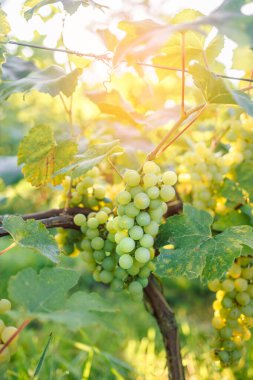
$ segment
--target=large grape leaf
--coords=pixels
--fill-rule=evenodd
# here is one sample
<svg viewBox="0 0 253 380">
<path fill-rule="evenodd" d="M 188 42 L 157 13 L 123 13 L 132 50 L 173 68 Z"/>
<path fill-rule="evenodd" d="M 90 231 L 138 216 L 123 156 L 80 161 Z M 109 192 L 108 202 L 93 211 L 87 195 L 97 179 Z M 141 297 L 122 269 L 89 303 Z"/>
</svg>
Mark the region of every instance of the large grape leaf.
<svg viewBox="0 0 253 380">
<path fill-rule="evenodd" d="M 101 323 L 101 316 L 105 313 L 116 312 L 115 308 L 107 304 L 105 300 L 95 293 L 89 293 L 85 291 L 80 291 L 73 293 L 69 298 L 68 293 L 77 283 L 80 275 L 75 271 L 61 268 L 46 268 L 41 270 L 38 275 L 31 267 L 20 272 L 15 276 L 10 279 L 8 290 L 10 298 L 17 303 L 22 305 L 31 315 L 31 317 L 37 318 L 43 321 L 52 321 L 67 325 L 71 330 L 76 330 L 81 327 L 96 323 Z"/>
<path fill-rule="evenodd" d="M 20 216 L 9 215 L 11 216 L 4 216 L 2 224 L 4 229 L 9 232 L 13 239 L 15 243 L 21 246 L 33 249 L 51 260 L 51 261 L 56 262 L 58 261 L 59 249 L 55 240 L 49 233 L 44 224 L 38 221 L 30 219 L 26 221 Z"/>
<path fill-rule="evenodd" d="M 243 92 L 231 89 L 227 83 L 223 79 L 218 77 L 203 66 L 197 63 L 196 63 L 189 68 L 190 73 L 193 77 L 195 85 L 200 89 L 206 101 L 210 103 L 217 104 L 225 104 L 238 105 L 244 109 L 249 115 L 253 116 L 253 103 L 249 96 Z"/>
<path fill-rule="evenodd" d="M 57 95 L 61 92 L 68 97 L 73 93 L 77 84 L 78 77 L 82 71 L 81 69 L 76 69 L 71 72 L 67 74 L 65 72 L 62 68 L 55 65 L 53 65 L 43 70 L 38 70 L 30 72 L 27 76 L 23 77 L 18 80 L 10 80 L 4 81 L 0 83 L 0 101 L 4 100 L 11 96 L 14 93 L 25 93 L 34 90 L 45 93 L 49 94 L 53 97 Z"/>
<path fill-rule="evenodd" d="M 23 78 L 27 76 L 31 73 L 33 72 L 40 71 L 32 61 L 27 61 L 19 57 L 13 56 L 8 56 L 8 57 L 2 68 L 2 80 L 5 81 L 15 81 Z"/>
<path fill-rule="evenodd" d="M 40 126 L 40 125 L 31 129 L 28 135 L 24 137 L 20 144 L 18 154 L 18 164 L 24 164 L 22 170 L 27 181 L 31 183 L 34 186 L 40 186 L 45 184 L 51 182 L 55 185 L 61 181 L 62 177 L 56 175 L 52 177 L 55 172 L 68 165 L 72 162 L 77 151 L 77 144 L 71 140 L 65 140 L 59 143 L 56 142 L 54 135 L 53 128 L 49 126 Z"/>
<path fill-rule="evenodd" d="M 71 173 L 72 178 L 76 178 L 84 174 L 93 167 L 98 164 L 107 157 L 114 154 L 118 154 L 122 152 L 122 150 L 118 144 L 119 140 L 116 140 L 106 143 L 99 144 L 91 146 L 82 154 L 76 156 L 76 159 L 73 164 L 70 165 L 59 170 L 55 173 L 56 176 L 68 173 Z"/>
<path fill-rule="evenodd" d="M 249 226 L 239 226 L 228 228 L 222 233 L 212 236 L 211 229 L 213 218 L 208 212 L 200 210 L 186 204 L 182 215 L 179 215 L 168 218 L 166 223 L 161 226 L 156 245 L 160 250 L 160 254 L 157 259 L 157 274 L 163 277 L 172 276 L 185 276 L 191 279 L 199 277 L 204 281 L 210 280 L 216 278 L 220 278 L 232 264 L 235 258 L 241 255 L 243 244 L 253 249 L 253 229 Z M 171 244 L 175 247 L 171 249 L 165 248 L 167 244 Z"/>
</svg>

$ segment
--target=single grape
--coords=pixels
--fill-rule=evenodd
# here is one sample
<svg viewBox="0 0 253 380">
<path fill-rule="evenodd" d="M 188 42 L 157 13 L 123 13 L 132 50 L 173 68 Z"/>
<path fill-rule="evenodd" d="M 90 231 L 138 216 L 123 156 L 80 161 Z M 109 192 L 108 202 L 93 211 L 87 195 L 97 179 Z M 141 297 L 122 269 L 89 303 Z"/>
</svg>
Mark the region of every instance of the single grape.
<svg viewBox="0 0 253 380">
<path fill-rule="evenodd" d="M 125 254 L 121 256 L 120 256 L 119 260 L 119 264 L 121 268 L 126 269 L 130 269 L 133 264 L 133 259 L 129 254 Z"/>
<path fill-rule="evenodd" d="M 102 263 L 102 267 L 107 271 L 111 271 L 115 269 L 115 267 L 116 263 L 114 258 L 109 256 L 104 259 Z"/>
<path fill-rule="evenodd" d="M 86 237 L 91 240 L 97 237 L 99 237 L 99 233 L 98 229 L 94 229 L 88 228 L 86 232 Z"/>
<path fill-rule="evenodd" d="M 94 188 L 94 197 L 100 200 L 103 199 L 104 199 L 105 195 L 105 190 L 104 186 L 98 186 Z"/>
<path fill-rule="evenodd" d="M 154 200 L 158 198 L 160 194 L 159 188 L 156 186 L 152 186 L 154 187 L 149 187 L 146 191 L 146 192 L 148 196 L 151 200 Z"/>
<path fill-rule="evenodd" d="M 11 311 L 11 302 L 7 299 L 1 299 L 0 302 L 0 314 L 3 314 L 9 311 L 10 309 Z"/>
<path fill-rule="evenodd" d="M 234 285 L 235 289 L 239 292 L 243 292 L 247 290 L 248 284 L 247 280 L 246 280 L 242 278 L 239 278 L 234 281 Z"/>
<path fill-rule="evenodd" d="M 152 173 L 147 173 L 149 174 L 145 174 L 143 177 L 144 188 L 146 189 L 150 187 L 156 186 L 158 182 L 159 179 L 158 176 Z"/>
<path fill-rule="evenodd" d="M 135 195 L 134 200 L 134 204 L 137 208 L 142 210 L 147 208 L 149 206 L 150 202 L 150 200 L 148 196 L 143 192 Z"/>
<path fill-rule="evenodd" d="M 96 214 L 96 218 L 99 224 L 105 224 L 107 222 L 108 218 L 108 214 L 104 211 L 100 211 Z"/>
<path fill-rule="evenodd" d="M 122 239 L 119 244 L 120 248 L 122 252 L 127 253 L 131 252 L 135 247 L 135 242 L 132 238 L 128 237 L 126 237 Z"/>
<path fill-rule="evenodd" d="M 177 176 L 175 172 L 171 171 L 168 171 L 164 172 L 162 176 L 162 180 L 165 185 L 169 185 L 172 186 L 176 184 L 177 180 Z"/>
<path fill-rule="evenodd" d="M 151 235 L 147 234 L 144 234 L 142 238 L 140 240 L 140 245 L 145 248 L 149 248 L 153 247 L 154 243 L 154 239 Z"/>
<path fill-rule="evenodd" d="M 146 174 L 152 173 L 155 174 L 159 174 L 160 172 L 160 168 L 157 164 L 152 161 L 148 161 L 144 163 L 143 168 L 143 172 Z"/>
<path fill-rule="evenodd" d="M 161 187 L 160 194 L 161 199 L 165 202 L 171 201 L 175 196 L 175 190 L 172 186 L 166 185 L 165 185 Z"/>
<path fill-rule="evenodd" d="M 92 239 L 91 243 L 91 247 L 95 250 L 101 250 L 104 246 L 104 240 L 100 237 L 96 237 Z"/>
<path fill-rule="evenodd" d="M 249 304 L 251 299 L 248 293 L 244 292 L 241 292 L 236 295 L 236 301 L 237 301 L 239 305 L 244 306 L 248 305 Z"/>
<path fill-rule="evenodd" d="M 224 326 L 224 321 L 219 317 L 214 317 L 212 320 L 212 324 L 215 329 L 222 329 Z"/>
<path fill-rule="evenodd" d="M 136 207 L 135 206 L 133 202 L 129 203 L 126 207 L 125 205 L 125 214 L 129 217 L 133 218 L 137 216 L 139 214 L 140 210 Z"/>
<path fill-rule="evenodd" d="M 76 214 L 74 217 L 74 221 L 75 225 L 80 226 L 82 226 L 86 221 L 86 216 L 82 214 Z"/>
<path fill-rule="evenodd" d="M 149 213 L 142 211 L 137 215 L 136 219 L 136 223 L 137 222 L 139 226 L 143 227 L 149 225 L 150 221 L 151 221 Z"/>
<path fill-rule="evenodd" d="M 120 204 L 118 205 L 126 205 L 130 203 L 131 199 L 131 194 L 127 191 L 120 191 L 122 192 L 118 193 L 117 198 L 116 198 L 118 203 Z"/>
<path fill-rule="evenodd" d="M 141 284 L 137 281 L 134 281 L 130 283 L 128 289 L 130 293 L 135 294 L 142 293 L 143 289 Z"/>
<path fill-rule="evenodd" d="M 144 230 L 146 234 L 149 234 L 154 237 L 158 234 L 159 228 L 159 226 L 157 222 L 153 221 L 151 221 L 150 224 L 144 227 Z"/>
<path fill-rule="evenodd" d="M 133 170 L 126 170 L 123 176 L 123 179 L 128 186 L 134 187 L 139 185 L 140 181 L 141 178 L 139 173 L 137 171 Z"/>
<path fill-rule="evenodd" d="M 17 328 L 12 326 L 9 326 L 4 328 L 1 334 L 1 339 L 3 343 L 6 343 L 13 335 L 13 334 L 17 332 Z M 17 335 L 13 341 L 18 339 L 18 335 Z"/>
<path fill-rule="evenodd" d="M 129 231 L 129 235 L 132 239 L 136 240 L 140 240 L 142 237 L 144 233 L 143 234 L 143 229 L 139 226 L 136 225 L 132 227 Z"/>
<path fill-rule="evenodd" d="M 138 248 L 135 252 L 135 257 L 137 261 L 141 263 L 145 263 L 149 261 L 150 259 L 150 251 L 148 249 L 142 247 Z"/>
<path fill-rule="evenodd" d="M 93 254 L 93 256 L 96 262 L 101 263 L 105 257 L 105 255 L 104 251 L 94 251 Z"/>
<path fill-rule="evenodd" d="M 92 218 L 89 218 L 87 222 L 87 224 L 88 228 L 95 229 L 99 226 L 99 223 L 96 217 Z"/>
<path fill-rule="evenodd" d="M 234 283 L 233 281 L 229 279 L 225 279 L 222 283 L 221 285 L 223 290 L 226 292 L 229 292 L 233 290 L 234 288 Z"/>
<path fill-rule="evenodd" d="M 100 274 L 100 278 L 101 282 L 102 282 L 106 284 L 110 283 L 111 281 L 112 283 L 113 277 L 113 273 L 109 271 L 105 270 L 102 270 Z"/>
</svg>

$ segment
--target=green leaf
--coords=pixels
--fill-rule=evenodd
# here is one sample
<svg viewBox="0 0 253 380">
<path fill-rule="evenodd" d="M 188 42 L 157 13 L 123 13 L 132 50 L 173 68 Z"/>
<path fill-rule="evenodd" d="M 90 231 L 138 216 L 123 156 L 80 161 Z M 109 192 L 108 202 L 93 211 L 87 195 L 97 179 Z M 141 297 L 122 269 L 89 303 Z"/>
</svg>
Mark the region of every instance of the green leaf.
<svg viewBox="0 0 253 380">
<path fill-rule="evenodd" d="M 27 61 L 18 57 L 14 56 L 8 56 L 8 57 L 2 68 L 2 80 L 5 81 L 15 81 L 19 79 L 21 79 L 27 76 L 32 72 L 35 72 L 39 70 L 32 61 Z"/>
<path fill-rule="evenodd" d="M 18 153 L 18 164 L 24 164 L 22 170 L 27 181 L 31 183 L 34 186 L 40 186 L 45 184 L 51 182 L 55 185 L 61 182 L 61 176 L 56 176 L 52 177 L 55 172 L 63 168 L 67 165 L 69 165 L 77 151 L 77 144 L 71 140 L 66 140 L 59 143 L 59 144 L 55 141 L 53 129 L 49 126 L 36 126 L 30 130 L 29 134 L 21 141 Z"/>
<path fill-rule="evenodd" d="M 229 228 L 222 233 L 215 236 L 211 235 L 211 226 L 213 219 L 209 213 L 205 211 L 201 211 L 191 206 L 186 204 L 182 215 L 170 217 L 165 224 L 161 226 L 157 241 L 157 248 L 171 243 L 175 247 L 172 249 L 160 248 L 160 254 L 157 259 L 157 274 L 162 277 L 171 276 L 185 276 L 191 279 L 201 277 L 203 281 L 219 278 L 223 275 L 232 264 L 235 258 L 241 255 L 243 244 L 253 249 L 253 234 L 252 227 L 248 226 L 239 226 Z"/>
<path fill-rule="evenodd" d="M 235 172 L 236 172 L 237 180 L 242 188 L 247 191 L 250 197 L 251 201 L 253 200 L 252 190 L 253 188 L 253 173 L 252 175 L 253 161 L 251 160 L 246 160 L 248 161 L 244 161 L 239 165 L 237 166 Z"/>
<path fill-rule="evenodd" d="M 250 225 L 250 218 L 245 214 L 240 211 L 242 210 L 233 210 L 226 215 L 222 215 L 216 218 L 218 219 L 213 223 L 213 229 L 216 231 L 223 231 L 230 227 L 244 225 Z"/>
<path fill-rule="evenodd" d="M 121 153 L 122 149 L 118 145 L 119 140 L 115 140 L 108 143 L 104 143 L 96 145 L 91 146 L 82 154 L 78 155 L 76 161 L 71 165 L 60 170 L 55 173 L 55 175 L 59 175 L 64 174 L 71 172 L 74 179 L 84 174 L 93 167 L 101 162 L 102 160 L 111 155 Z"/>
<path fill-rule="evenodd" d="M 66 301 L 67 294 L 71 288 L 72 288 L 78 283 L 79 275 L 76 271 L 60 268 L 45 268 L 41 270 L 39 274 L 33 268 L 26 268 L 10 279 L 9 283 L 8 292 L 11 299 L 22 306 L 31 313 L 48 313 L 51 311 L 58 310 L 62 308 Z"/>
<path fill-rule="evenodd" d="M 49 94 L 53 97 L 57 95 L 61 92 L 68 97 L 73 93 L 77 84 L 78 77 L 82 71 L 81 69 L 76 69 L 68 74 L 60 67 L 54 65 L 42 70 L 32 71 L 26 76 L 18 80 L 4 81 L 0 84 L 0 100 L 4 100 L 11 96 L 12 94 L 22 92 L 20 93 L 24 93 L 32 90 L 36 90 L 40 92 Z"/>
<path fill-rule="evenodd" d="M 21 216 L 12 216 L 5 216 L 2 223 L 4 229 L 9 232 L 15 242 L 22 247 L 31 248 L 43 255 L 49 259 L 54 262 L 58 261 L 59 250 L 54 238 L 50 235 L 43 223 L 31 219 L 27 221 L 23 220 Z"/>
<path fill-rule="evenodd" d="M 253 116 L 253 103 L 248 95 L 236 90 L 231 89 L 225 81 L 206 69 L 201 64 L 196 63 L 189 68 L 190 75 L 192 74 L 194 81 L 195 85 L 200 89 L 206 101 L 210 103 L 217 104 L 227 104 L 238 105 L 244 109 L 249 115 Z"/>
<path fill-rule="evenodd" d="M 6 13 L 0 8 L 0 40 L 3 40 L 10 31 L 10 26 L 8 22 L 6 17 Z"/>
<path fill-rule="evenodd" d="M 52 339 L 52 333 L 50 333 L 47 343 L 40 358 L 34 373 L 33 378 L 33 379 L 37 376 L 38 376 L 42 368 L 46 355 L 47 352 Z"/>
<path fill-rule="evenodd" d="M 226 177 L 223 183 L 221 191 L 221 195 L 225 198 L 226 198 L 226 206 L 230 208 L 234 208 L 239 205 L 245 203 L 245 199 L 242 188 L 240 187 L 238 183 L 231 180 L 227 178 Z"/>
<path fill-rule="evenodd" d="M 66 325 L 70 330 L 76 330 L 84 326 L 91 325 L 95 323 L 101 323 L 101 318 L 104 313 L 116 312 L 115 308 L 106 303 L 108 302 L 95 293 L 88 293 L 84 291 L 79 291 L 68 297 L 69 290 L 74 287 L 77 283 L 79 276 L 77 272 L 71 270 L 59 268 L 46 268 L 41 270 L 38 275 L 33 269 L 29 268 L 20 272 L 14 277 L 10 279 L 8 291 L 11 299 L 16 302 L 24 306 L 32 316 L 44 321 L 52 321 Z"/>
</svg>

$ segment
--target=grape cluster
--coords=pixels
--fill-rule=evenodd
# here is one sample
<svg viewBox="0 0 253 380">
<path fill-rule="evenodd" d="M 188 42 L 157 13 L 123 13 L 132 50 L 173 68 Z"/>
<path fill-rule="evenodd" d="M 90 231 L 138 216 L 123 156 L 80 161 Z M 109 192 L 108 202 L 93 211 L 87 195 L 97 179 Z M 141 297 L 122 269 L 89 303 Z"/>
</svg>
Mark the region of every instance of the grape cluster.
<svg viewBox="0 0 253 380">
<path fill-rule="evenodd" d="M 12 326 L 5 326 L 4 320 L 0 319 L 0 350 L 4 345 L 17 330 L 17 328 Z M 5 363 L 10 361 L 11 357 L 17 350 L 17 345 L 18 335 L 4 350 L 0 355 L 0 364 Z M 11 303 L 9 300 L 5 299 L 0 299 L 0 314 L 4 314 L 8 312 L 11 308 Z"/>
<path fill-rule="evenodd" d="M 85 174 L 85 175 L 71 182 L 70 178 L 66 178 L 63 184 L 63 193 L 60 202 L 60 206 L 64 207 L 67 199 L 70 193 L 69 207 L 87 207 L 95 211 L 105 207 L 107 213 L 112 211 L 107 211 L 111 205 L 110 200 L 105 197 L 106 193 L 106 185 L 98 167 L 94 167 Z M 81 232 L 76 230 L 66 230 L 60 229 L 58 234 L 55 237 L 59 245 L 67 255 L 74 255 L 79 253 L 82 249 L 83 232 L 86 232 L 86 224 L 81 228 Z M 82 225 L 78 224 L 76 225 L 80 226 Z"/>
<path fill-rule="evenodd" d="M 216 292 L 216 299 L 213 304 L 214 316 L 212 323 L 213 327 L 217 330 L 217 335 L 215 341 L 216 348 L 214 352 L 215 356 L 221 363 L 225 367 L 237 364 L 243 354 L 243 343 L 251 338 L 250 328 L 253 327 L 253 259 L 243 256 L 238 258 L 229 270 L 225 279 L 221 281 L 217 280 L 211 281 L 208 286 L 211 291 Z"/>
<path fill-rule="evenodd" d="M 229 166 L 226 161 L 226 156 L 222 156 L 219 152 L 215 152 L 211 147 L 208 147 L 204 142 L 195 143 L 193 151 L 188 151 L 183 155 L 179 157 L 180 164 L 178 169 L 180 173 L 178 177 L 180 193 L 184 194 L 192 203 L 195 207 L 213 212 L 216 206 L 216 199 L 214 195 L 222 182 L 224 175 L 228 172 Z"/>
<path fill-rule="evenodd" d="M 151 262 L 155 255 L 154 244 L 154 240 L 158 233 L 159 227 L 162 222 L 163 216 L 167 210 L 167 206 L 166 202 L 171 201 L 175 195 L 175 191 L 173 186 L 177 180 L 176 174 L 172 171 L 168 171 L 162 174 L 159 166 L 151 161 L 149 161 L 144 164 L 141 174 L 134 170 L 126 170 L 122 177 L 127 187 L 116 196 L 117 211 L 117 215 L 107 226 L 110 233 L 114 235 L 116 246 L 116 251 L 118 258 L 118 269 L 124 274 L 123 281 L 134 298 L 138 299 L 142 297 L 143 289 L 148 283 L 148 277 L 154 265 Z"/>
<path fill-rule="evenodd" d="M 155 254 L 154 245 L 154 240 L 158 233 L 159 227 L 167 210 L 167 202 L 173 199 L 175 195 L 174 186 L 178 178 L 173 171 L 168 171 L 162 174 L 159 166 L 152 161 L 148 161 L 143 166 L 141 173 L 134 170 L 126 170 L 123 176 L 125 189 L 117 193 L 115 205 L 106 197 L 105 186 L 96 185 L 99 168 L 94 168 L 72 185 L 70 206 L 76 206 L 83 207 L 87 205 L 93 210 L 87 217 L 81 213 L 74 216 L 74 224 L 79 227 L 81 231 L 61 231 L 56 238 L 67 253 L 79 252 L 84 261 L 86 269 L 92 273 L 95 280 L 106 284 L 111 284 L 112 289 L 119 290 L 124 288 L 128 289 L 134 299 L 140 299 L 143 294 L 143 288 L 147 286 L 150 273 L 154 270 L 153 258 Z M 69 183 L 65 188 L 65 197 L 67 196 Z"/>
</svg>

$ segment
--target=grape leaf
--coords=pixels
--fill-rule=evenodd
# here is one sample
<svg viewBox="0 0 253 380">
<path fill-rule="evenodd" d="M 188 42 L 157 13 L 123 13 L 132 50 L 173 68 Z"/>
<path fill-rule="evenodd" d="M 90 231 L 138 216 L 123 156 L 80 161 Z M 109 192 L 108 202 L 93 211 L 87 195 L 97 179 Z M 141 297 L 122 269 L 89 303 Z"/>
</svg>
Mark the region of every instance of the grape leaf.
<svg viewBox="0 0 253 380">
<path fill-rule="evenodd" d="M 249 115 L 253 116 L 253 103 L 249 96 L 242 92 L 231 89 L 225 81 L 206 69 L 201 64 L 196 63 L 189 68 L 190 75 L 192 74 L 194 81 L 195 85 L 200 89 L 203 95 L 207 102 L 215 104 L 227 104 L 238 105 L 244 109 Z"/>
<path fill-rule="evenodd" d="M 235 172 L 236 172 L 237 180 L 242 188 L 247 191 L 250 197 L 251 201 L 253 201 L 252 191 L 253 187 L 253 174 L 252 170 L 253 166 L 253 161 L 251 160 L 246 160 L 241 163 L 241 164 L 237 166 Z"/>
<path fill-rule="evenodd" d="M 32 61 L 27 61 L 18 57 L 13 56 L 9 56 L 2 68 L 2 80 L 5 81 L 12 81 L 16 80 L 21 79 L 27 76 L 32 72 L 35 72 L 39 70 Z"/>
<path fill-rule="evenodd" d="M 223 231 L 227 229 L 228 227 L 244 225 L 249 225 L 250 223 L 250 218 L 245 214 L 240 211 L 242 210 L 233 210 L 227 214 L 223 215 L 221 215 L 217 218 L 213 224 L 213 229 L 216 231 Z"/>
<path fill-rule="evenodd" d="M 157 259 L 157 274 L 162 277 L 171 276 L 185 276 L 191 279 L 200 277 L 204 282 L 215 278 L 220 278 L 232 264 L 235 258 L 240 256 L 243 245 L 253 248 L 253 229 L 249 226 L 236 226 L 227 229 L 222 233 L 212 237 L 211 228 L 213 220 L 212 216 L 206 211 L 199 210 L 191 206 L 186 204 L 182 215 L 179 215 L 168 218 L 166 223 L 160 227 L 160 231 L 155 245 L 160 249 L 160 254 Z M 159 248 L 170 243 L 175 247 L 173 249 Z"/>
<path fill-rule="evenodd" d="M 226 206 L 231 207 L 229 208 L 234 208 L 240 205 L 245 203 L 245 197 L 244 197 L 242 188 L 240 187 L 238 183 L 231 180 L 227 178 L 225 178 L 225 179 L 222 186 L 221 192 L 221 196 L 222 196 L 227 199 L 226 200 Z"/>
<path fill-rule="evenodd" d="M 29 182 L 34 186 L 40 186 L 45 184 L 51 182 L 55 185 L 61 182 L 62 177 L 56 175 L 52 178 L 53 174 L 60 169 L 71 163 L 77 151 L 77 144 L 71 140 L 65 140 L 57 144 L 52 127 L 48 126 L 40 126 L 40 125 L 31 129 L 28 135 L 24 137 L 20 144 L 18 154 L 18 164 L 24 164 L 22 170 L 27 181 Z"/>
<path fill-rule="evenodd" d="M 91 146 L 82 154 L 76 156 L 76 159 L 73 164 L 69 165 L 69 166 L 59 170 L 55 174 L 56 176 L 64 174 L 71 172 L 72 178 L 76 178 L 84 174 L 93 167 L 101 162 L 102 160 L 111 155 L 121 153 L 122 149 L 118 145 L 118 139 L 110 142 Z"/>
<path fill-rule="evenodd" d="M 68 97 L 73 93 L 77 84 L 78 77 L 82 71 L 81 69 L 76 69 L 71 72 L 67 74 L 65 72 L 62 68 L 54 65 L 42 70 L 38 70 L 30 72 L 27 76 L 23 77 L 18 80 L 4 81 L 0 83 L 0 100 L 4 100 L 11 96 L 14 93 L 24 92 L 25 93 L 32 90 L 37 90 L 37 91 L 49 94 L 54 97 L 61 92 Z"/>
<path fill-rule="evenodd" d="M 9 215 L 11 216 L 4 216 L 2 224 L 4 229 L 9 232 L 15 242 L 19 245 L 23 247 L 31 248 L 38 252 L 49 259 L 54 262 L 58 262 L 59 250 L 54 238 L 50 235 L 43 223 L 31 219 L 26 221 L 20 216 Z"/>
<path fill-rule="evenodd" d="M 6 13 L 0 8 L 0 40 L 3 40 L 10 31 L 10 26 L 8 22 L 6 17 Z"/>
<path fill-rule="evenodd" d="M 17 303 L 22 305 L 32 316 L 43 321 L 53 321 L 57 323 L 61 323 L 66 325 L 72 330 L 76 330 L 83 326 L 90 325 L 96 323 L 101 323 L 101 316 L 105 313 L 116 312 L 115 308 L 107 304 L 107 301 L 103 299 L 96 293 L 90 293 L 83 291 L 74 292 L 69 298 L 68 293 L 78 282 L 79 275 L 76 271 L 60 268 L 46 268 L 41 270 L 38 275 L 33 269 L 29 268 L 20 272 L 15 276 L 10 279 L 8 290 L 10 298 Z"/>
</svg>

